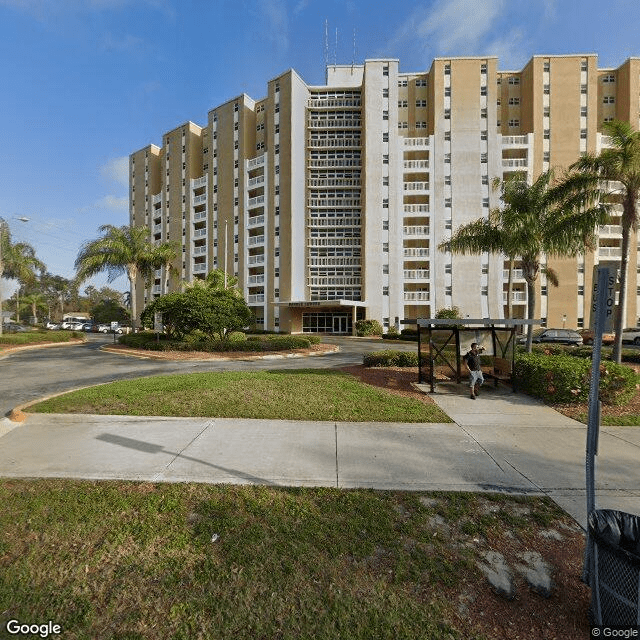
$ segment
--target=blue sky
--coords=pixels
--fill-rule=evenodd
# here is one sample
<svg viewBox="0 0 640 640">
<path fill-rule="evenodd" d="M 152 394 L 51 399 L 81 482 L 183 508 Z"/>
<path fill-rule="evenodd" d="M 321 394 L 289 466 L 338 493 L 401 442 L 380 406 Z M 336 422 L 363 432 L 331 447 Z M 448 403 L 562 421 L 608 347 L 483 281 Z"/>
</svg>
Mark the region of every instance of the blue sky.
<svg viewBox="0 0 640 640">
<path fill-rule="evenodd" d="M 367 0 L 0 0 L 0 215 L 9 221 L 14 238 L 30 242 L 52 273 L 72 278 L 73 264 L 81 242 L 97 237 L 100 224 L 128 224 L 127 184 L 128 154 L 151 143 L 159 144 L 163 133 L 188 120 L 205 125 L 209 109 L 243 92 L 257 99 L 264 96 L 267 80 L 292 67 L 310 84 L 323 84 L 325 20 L 328 23 L 329 62 L 348 63 L 355 61 L 378 57 L 399 57 L 401 71 L 428 70 L 434 57 L 445 55 L 499 55 L 499 69 L 520 69 L 533 54 L 598 53 L 600 67 L 617 66 L 631 56 L 640 56 L 640 5 L 637 0 L 397 0 L 385 2 Z M 123 276 L 111 286 L 124 291 L 129 285 Z M 96 286 L 105 285 L 107 276 L 94 279 Z M 16 219 L 23 216 L 30 219 L 26 224 Z"/>
</svg>

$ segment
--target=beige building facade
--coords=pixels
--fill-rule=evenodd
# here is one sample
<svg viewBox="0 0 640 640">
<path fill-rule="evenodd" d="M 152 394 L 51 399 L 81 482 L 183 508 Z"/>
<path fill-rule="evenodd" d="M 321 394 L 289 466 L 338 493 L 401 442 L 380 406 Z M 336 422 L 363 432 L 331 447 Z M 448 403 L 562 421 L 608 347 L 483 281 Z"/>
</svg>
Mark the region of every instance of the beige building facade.
<svg viewBox="0 0 640 640">
<path fill-rule="evenodd" d="M 462 256 L 443 252 L 436 247 L 459 226 L 486 215 L 501 202 L 491 182 L 518 173 L 532 180 L 549 167 L 561 171 L 586 152 L 598 152 L 608 144 L 601 127 L 607 119 L 625 119 L 638 129 L 640 113 L 640 59 L 632 58 L 616 69 L 599 69 L 596 54 L 535 57 L 520 71 L 499 71 L 496 57 L 437 58 L 426 72 L 403 73 L 396 59 L 367 60 L 363 65 L 329 65 L 324 86 L 310 86 L 292 69 L 268 82 L 266 96 L 257 101 L 243 94 L 211 110 L 205 127 L 188 122 L 163 135 L 162 146 L 150 145 L 130 155 L 130 224 L 148 227 L 154 241 L 175 241 L 182 249 L 172 277 L 161 268 L 148 288 L 138 286 L 139 306 L 219 267 L 236 276 L 259 328 L 289 332 L 352 333 L 356 318 L 370 318 L 400 329 L 402 320 L 433 316 L 438 309 L 457 306 L 464 317 L 505 317 L 507 271 L 503 255 Z M 559 276 L 559 288 L 550 287 L 542 274 L 537 287 L 537 314 L 549 326 L 588 327 L 593 265 L 621 259 L 620 212 L 615 212 L 610 224 L 600 228 L 597 250 L 574 259 L 548 260 Z M 637 282 L 637 237 L 632 240 L 626 325 L 635 325 L 640 319 L 640 287 Z M 514 317 L 526 316 L 526 285 L 517 267 L 512 301 Z"/>
</svg>

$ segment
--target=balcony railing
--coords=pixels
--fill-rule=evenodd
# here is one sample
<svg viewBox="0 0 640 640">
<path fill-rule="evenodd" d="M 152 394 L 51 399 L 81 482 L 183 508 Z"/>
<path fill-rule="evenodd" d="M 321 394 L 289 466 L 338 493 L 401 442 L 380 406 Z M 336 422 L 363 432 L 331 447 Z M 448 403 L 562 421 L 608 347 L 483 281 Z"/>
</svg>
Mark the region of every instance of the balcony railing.
<svg viewBox="0 0 640 640">
<path fill-rule="evenodd" d="M 265 199 L 265 195 L 261 195 L 256 197 L 248 199 L 248 208 L 256 208 L 264 205 Z"/>
<path fill-rule="evenodd" d="M 429 161 L 425 159 L 421 160 L 405 160 L 403 163 L 403 167 L 405 172 L 418 171 L 427 171 L 429 168 Z"/>
<path fill-rule="evenodd" d="M 265 164 L 265 158 L 266 154 L 261 154 L 263 155 L 258 156 L 247 161 L 247 170 L 250 171 L 260 167 Z"/>
<path fill-rule="evenodd" d="M 361 98 L 312 98 L 308 100 L 308 107 L 313 109 L 332 108 L 357 107 L 361 106 Z"/>
<path fill-rule="evenodd" d="M 257 216 L 249 217 L 247 223 L 247 227 L 250 227 L 263 226 L 265 221 L 265 217 L 264 215 L 261 215 Z"/>
<path fill-rule="evenodd" d="M 342 158 L 320 159 L 309 158 L 308 163 L 308 168 L 332 168 L 355 167 L 361 167 L 361 160 L 356 158 Z"/>
<path fill-rule="evenodd" d="M 259 235 L 257 236 L 250 236 L 248 239 L 248 244 L 249 246 L 253 246 L 257 245 L 264 244 L 265 240 L 265 236 L 263 235 Z"/>
<path fill-rule="evenodd" d="M 264 185 L 265 181 L 265 175 L 261 175 L 256 177 L 249 179 L 247 185 L 249 189 L 257 188 L 258 187 Z"/>
<path fill-rule="evenodd" d="M 622 225 L 601 225 L 598 230 L 600 236 L 611 236 L 622 237 Z"/>
<path fill-rule="evenodd" d="M 362 120 L 353 118 L 355 119 L 310 119 L 308 123 L 309 129 L 329 129 L 333 128 L 337 129 L 360 128 L 362 124 Z"/>
<path fill-rule="evenodd" d="M 429 182 L 405 182 L 404 185 L 404 191 L 425 192 L 429 192 Z"/>
<path fill-rule="evenodd" d="M 429 214 L 429 204 L 405 204 L 403 208 L 404 213 L 405 217 L 407 215 L 411 216 Z"/>
<path fill-rule="evenodd" d="M 192 202 L 193 206 L 196 206 L 200 204 L 206 203 L 207 199 L 207 195 L 203 193 L 203 195 L 196 196 L 194 197 Z"/>
<path fill-rule="evenodd" d="M 264 254 L 259 254 L 261 255 L 249 256 L 248 259 L 248 265 L 254 266 L 256 265 L 260 265 L 264 264 L 265 260 L 265 258 Z"/>
<path fill-rule="evenodd" d="M 265 278 L 264 274 L 260 275 L 250 276 L 248 278 L 248 285 L 251 286 L 260 285 L 264 284 L 265 280 Z"/>
<path fill-rule="evenodd" d="M 247 296 L 247 300 L 248 304 L 263 303 L 264 303 L 265 298 L 264 294 L 255 294 L 253 295 L 249 295 Z"/>
<path fill-rule="evenodd" d="M 161 285 L 154 285 L 152 290 L 153 294 L 159 294 L 162 292 L 162 288 Z"/>
<path fill-rule="evenodd" d="M 359 189 L 361 186 L 361 180 L 358 178 L 354 179 L 352 178 L 310 178 L 308 181 L 308 187 L 354 187 Z"/>
<path fill-rule="evenodd" d="M 430 296 L 429 292 L 404 292 L 404 301 L 413 302 L 427 302 L 430 300 Z"/>
<path fill-rule="evenodd" d="M 207 252 L 207 247 L 205 246 L 197 246 L 199 247 L 194 247 L 192 251 L 192 255 L 197 256 L 201 255 L 205 255 Z"/>
<path fill-rule="evenodd" d="M 512 279 L 515 280 L 520 280 L 524 279 L 523 273 L 523 269 L 514 269 L 512 273 Z M 503 270 L 503 278 L 506 282 L 507 281 L 509 276 L 509 271 L 510 270 L 507 269 Z"/>
<path fill-rule="evenodd" d="M 524 169 L 528 168 L 528 160 L 525 158 L 502 158 L 502 165 L 503 169 Z"/>
<path fill-rule="evenodd" d="M 162 199 L 162 193 L 160 193 L 152 195 L 151 199 L 152 201 L 152 205 L 157 205 L 155 204 L 161 203 Z"/>
<path fill-rule="evenodd" d="M 605 257 L 622 258 L 622 249 L 619 247 L 599 247 L 598 252 L 600 257 Z"/>
<path fill-rule="evenodd" d="M 202 229 L 195 229 L 192 236 L 197 238 L 206 236 L 207 232 L 207 231 L 206 227 Z"/>
<path fill-rule="evenodd" d="M 351 199 L 343 198 L 310 198 L 307 205 L 311 208 L 329 207 L 336 208 L 346 208 L 361 207 L 361 200 L 355 198 Z"/>
<path fill-rule="evenodd" d="M 193 266 L 193 272 L 196 273 L 200 273 L 205 272 L 207 271 L 207 267 L 206 263 L 195 263 Z"/>
<path fill-rule="evenodd" d="M 404 280 L 418 280 L 429 279 L 429 274 L 430 274 L 429 270 L 421 269 L 416 270 L 404 270 Z"/>
<path fill-rule="evenodd" d="M 359 148 L 362 146 L 362 142 L 360 138 L 332 138 L 328 139 L 311 139 L 308 143 L 309 148 Z"/>
<path fill-rule="evenodd" d="M 429 236 L 430 230 L 429 226 L 419 225 L 414 225 L 410 226 L 403 226 L 403 234 L 405 237 L 410 236 L 415 236 L 422 237 Z"/>
<path fill-rule="evenodd" d="M 153 232 L 156 233 L 161 232 L 163 227 L 162 223 L 158 224 L 155 224 L 153 227 Z"/>
<path fill-rule="evenodd" d="M 194 215 L 193 219 L 196 221 L 206 220 L 207 218 L 207 210 L 203 211 L 195 212 Z"/>
<path fill-rule="evenodd" d="M 403 253 L 405 258 L 425 258 L 429 257 L 429 248 L 404 248 Z"/>
<path fill-rule="evenodd" d="M 196 189 L 201 188 L 207 186 L 207 176 L 201 176 L 203 177 L 192 179 L 191 181 L 191 185 L 192 189 Z"/>
<path fill-rule="evenodd" d="M 404 148 L 416 148 L 425 149 L 429 147 L 429 137 L 405 137 L 403 140 Z"/>
<path fill-rule="evenodd" d="M 502 146 L 517 147 L 528 146 L 528 135 L 515 135 L 513 136 L 502 136 Z"/>
<path fill-rule="evenodd" d="M 527 299 L 526 292 L 512 292 L 512 302 L 519 303 L 525 303 Z M 508 293 L 503 291 L 503 302 L 507 304 L 508 298 Z"/>
</svg>

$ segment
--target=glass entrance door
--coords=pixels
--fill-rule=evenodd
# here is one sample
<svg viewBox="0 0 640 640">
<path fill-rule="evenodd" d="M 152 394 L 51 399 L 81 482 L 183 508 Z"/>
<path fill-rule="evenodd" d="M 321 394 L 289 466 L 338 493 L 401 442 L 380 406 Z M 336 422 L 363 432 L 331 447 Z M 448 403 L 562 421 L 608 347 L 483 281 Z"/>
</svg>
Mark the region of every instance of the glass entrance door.
<svg viewBox="0 0 640 640">
<path fill-rule="evenodd" d="M 333 315 L 333 333 L 347 334 L 348 330 L 347 316 L 337 315 Z"/>
</svg>

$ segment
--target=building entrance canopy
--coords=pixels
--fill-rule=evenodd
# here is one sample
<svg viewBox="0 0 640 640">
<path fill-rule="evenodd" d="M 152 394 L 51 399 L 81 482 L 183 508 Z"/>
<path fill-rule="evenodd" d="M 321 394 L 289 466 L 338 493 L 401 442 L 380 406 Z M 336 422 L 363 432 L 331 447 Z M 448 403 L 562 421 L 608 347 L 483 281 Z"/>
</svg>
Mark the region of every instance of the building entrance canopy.
<svg viewBox="0 0 640 640">
<path fill-rule="evenodd" d="M 418 329 L 419 383 L 429 380 L 431 393 L 435 390 L 435 369 L 438 364 L 443 365 L 445 370 L 450 372 L 459 384 L 461 377 L 461 356 L 469 350 L 472 343 L 477 343 L 480 347 L 484 347 L 484 355 L 493 357 L 494 370 L 508 371 L 508 375 L 500 376 L 511 381 L 514 363 L 516 332 L 519 327 L 541 324 L 541 320 L 513 319 L 448 319 L 422 318 L 417 320 Z"/>
</svg>

